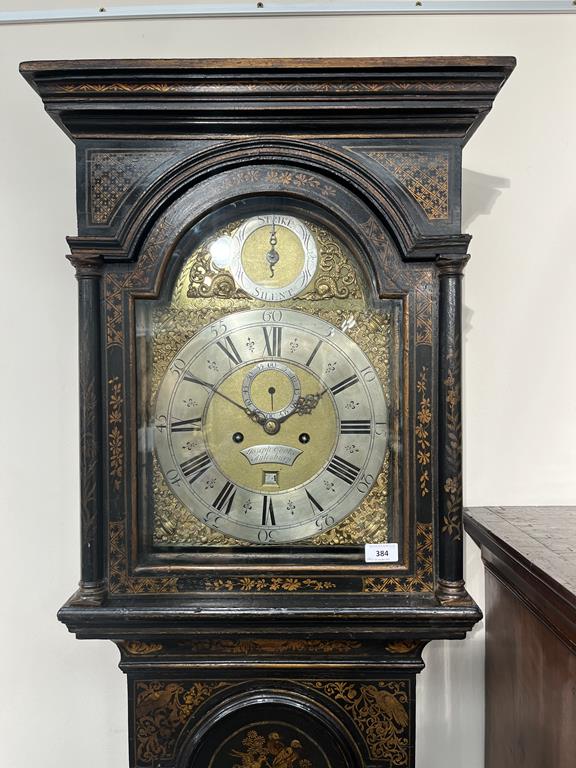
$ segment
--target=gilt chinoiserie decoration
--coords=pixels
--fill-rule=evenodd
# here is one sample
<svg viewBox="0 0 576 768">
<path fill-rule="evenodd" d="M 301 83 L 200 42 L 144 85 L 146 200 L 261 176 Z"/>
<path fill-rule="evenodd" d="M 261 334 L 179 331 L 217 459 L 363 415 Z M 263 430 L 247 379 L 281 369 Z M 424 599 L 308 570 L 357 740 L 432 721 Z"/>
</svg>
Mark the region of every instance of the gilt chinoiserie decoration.
<svg viewBox="0 0 576 768">
<path fill-rule="evenodd" d="M 470 237 L 460 232 L 461 152 L 515 65 L 512 58 L 426 59 L 113 61 L 31 62 L 20 67 L 51 115 L 77 146 L 78 234 L 67 240 L 79 283 L 82 573 L 79 588 L 58 615 L 79 638 L 109 638 L 118 645 L 129 688 L 130 764 L 133 768 L 388 768 L 414 765 L 415 681 L 427 641 L 463 637 L 481 615 L 465 589 L 462 570 L 461 279 Z"/>
</svg>

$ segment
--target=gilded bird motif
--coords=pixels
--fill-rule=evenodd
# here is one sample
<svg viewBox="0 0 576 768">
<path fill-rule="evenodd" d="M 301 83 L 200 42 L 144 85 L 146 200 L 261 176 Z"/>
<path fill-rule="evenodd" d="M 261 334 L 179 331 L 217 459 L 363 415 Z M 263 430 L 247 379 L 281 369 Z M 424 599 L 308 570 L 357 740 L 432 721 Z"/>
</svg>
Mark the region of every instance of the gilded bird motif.
<svg viewBox="0 0 576 768">
<path fill-rule="evenodd" d="M 406 709 L 402 703 L 392 694 L 382 689 L 377 688 L 374 686 L 366 686 L 365 691 L 366 697 L 372 697 L 386 716 L 394 721 L 399 727 L 404 728 L 408 725 L 409 719 Z"/>
<path fill-rule="evenodd" d="M 148 690 L 140 697 L 137 706 L 137 710 L 140 717 L 146 716 L 157 710 L 168 706 L 174 698 L 182 692 L 182 688 L 176 683 L 171 683 L 161 690 Z"/>
<path fill-rule="evenodd" d="M 253 753 L 242 753 L 234 749 L 230 754 L 236 757 L 240 757 L 242 761 L 241 765 L 236 763 L 232 768 L 264 768 L 266 762 L 266 755 L 257 755 Z"/>
<path fill-rule="evenodd" d="M 312 768 L 310 761 L 301 758 L 302 743 L 297 739 L 293 739 L 288 746 L 279 733 L 271 732 L 264 736 L 259 735 L 257 731 L 251 730 L 242 741 L 242 745 L 247 750 L 234 749 L 228 754 L 232 757 L 240 758 L 240 762 L 235 762 L 231 768 Z"/>
<path fill-rule="evenodd" d="M 275 732 L 271 732 L 267 737 L 266 747 L 268 754 L 272 756 L 276 756 L 284 747 L 284 745 L 281 739 L 279 734 Z"/>
<path fill-rule="evenodd" d="M 272 768 L 290 768 L 295 765 L 296 762 L 299 758 L 299 753 L 297 750 L 303 749 L 299 740 L 295 739 L 291 741 L 290 746 L 283 748 L 275 757 L 272 763 Z"/>
</svg>

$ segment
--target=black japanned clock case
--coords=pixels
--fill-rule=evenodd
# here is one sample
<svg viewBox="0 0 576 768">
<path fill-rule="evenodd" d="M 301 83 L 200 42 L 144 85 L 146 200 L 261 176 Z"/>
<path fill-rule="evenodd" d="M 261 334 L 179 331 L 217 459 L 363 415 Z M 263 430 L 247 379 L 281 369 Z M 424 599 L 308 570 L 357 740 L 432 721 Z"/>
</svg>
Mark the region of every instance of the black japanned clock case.
<svg viewBox="0 0 576 768">
<path fill-rule="evenodd" d="M 79 587 L 58 616 L 80 638 L 109 638 L 119 645 L 129 687 L 131 766 L 175 766 L 413 766 L 415 675 L 423 666 L 420 653 L 430 639 L 462 637 L 482 615 L 464 588 L 462 552 L 461 283 L 470 237 L 460 231 L 461 150 L 491 108 L 493 100 L 516 64 L 512 58 L 437 58 L 429 59 L 68 61 L 23 63 L 20 70 L 76 147 L 78 235 L 67 238 L 79 285 L 82 575 Z M 397 544 L 397 560 L 365 562 L 366 544 Z"/>
</svg>

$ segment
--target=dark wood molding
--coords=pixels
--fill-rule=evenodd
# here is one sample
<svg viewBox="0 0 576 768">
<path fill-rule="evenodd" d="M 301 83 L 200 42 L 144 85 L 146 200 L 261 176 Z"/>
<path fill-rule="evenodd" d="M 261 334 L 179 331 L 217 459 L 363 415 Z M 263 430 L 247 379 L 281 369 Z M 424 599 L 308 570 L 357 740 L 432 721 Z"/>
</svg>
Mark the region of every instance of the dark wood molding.
<svg viewBox="0 0 576 768">
<path fill-rule="evenodd" d="M 139 136 L 189 136 L 203 134 L 289 133 L 303 135 L 342 135 L 415 136 L 430 135 L 456 138 L 467 141 L 491 108 L 494 99 L 513 69 L 516 60 L 509 57 L 447 57 L 435 60 L 427 58 L 369 59 L 284 59 L 148 60 L 24 62 L 20 71 L 41 96 L 49 113 L 71 137 Z"/>
<path fill-rule="evenodd" d="M 272 632 L 276 635 L 322 637 L 331 636 L 355 636 L 375 639 L 415 637 L 423 639 L 462 638 L 482 616 L 472 599 L 462 600 L 456 605 L 444 605 L 433 596 L 387 596 L 386 602 L 372 597 L 350 596 L 347 601 L 334 597 L 324 596 L 321 601 L 312 602 L 300 596 L 283 595 L 280 602 L 277 595 L 258 595 L 248 597 L 194 595 L 193 599 L 187 598 L 187 602 L 161 599 L 143 601 L 137 597 L 118 599 L 95 609 L 75 607 L 75 596 L 59 611 L 59 618 L 79 637 L 110 638 L 164 635 L 186 637 L 214 633 L 224 636 L 247 633 L 255 636 Z"/>
</svg>

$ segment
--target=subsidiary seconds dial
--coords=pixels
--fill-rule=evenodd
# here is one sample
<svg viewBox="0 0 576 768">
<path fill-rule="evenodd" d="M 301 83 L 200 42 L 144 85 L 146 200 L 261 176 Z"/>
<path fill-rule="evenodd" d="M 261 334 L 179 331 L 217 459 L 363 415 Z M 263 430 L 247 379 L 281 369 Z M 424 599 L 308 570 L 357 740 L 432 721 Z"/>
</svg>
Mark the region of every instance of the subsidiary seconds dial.
<svg viewBox="0 0 576 768">
<path fill-rule="evenodd" d="M 208 526 L 237 539 L 260 544 L 280 544 L 310 538 L 335 525 L 354 510 L 370 490 L 382 467 L 387 443 L 387 407 L 380 380 L 365 354 L 345 333 L 324 320 L 297 310 L 249 310 L 226 316 L 194 335 L 174 357 L 156 395 L 156 456 L 169 487 L 191 512 Z"/>
</svg>

